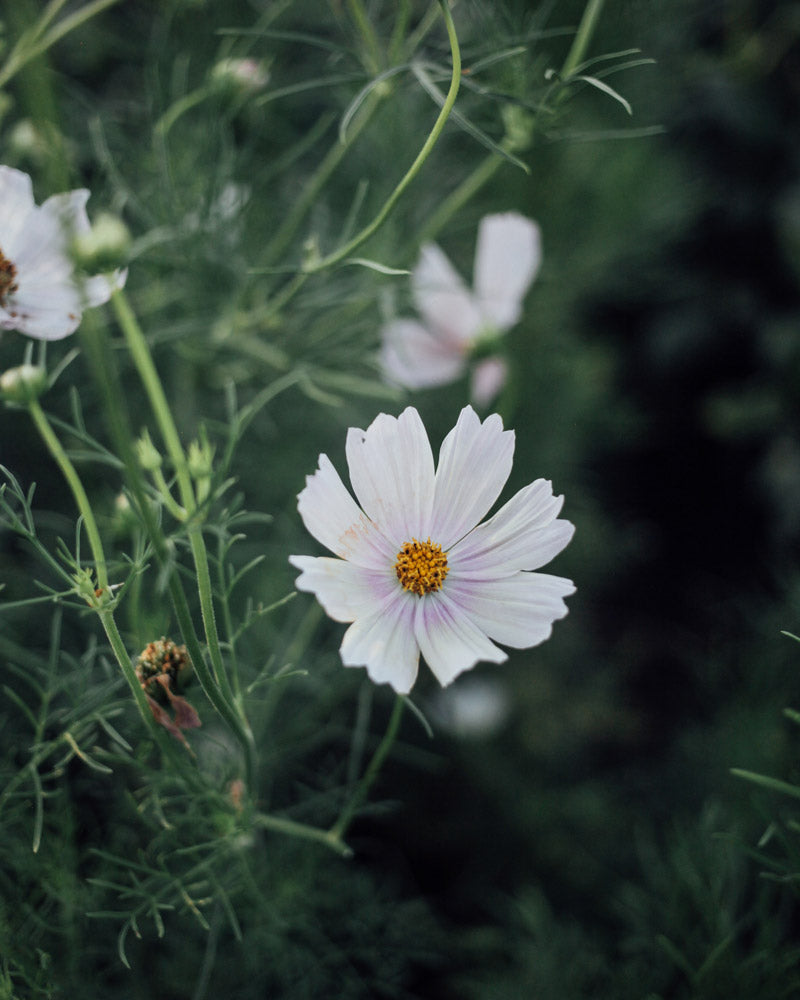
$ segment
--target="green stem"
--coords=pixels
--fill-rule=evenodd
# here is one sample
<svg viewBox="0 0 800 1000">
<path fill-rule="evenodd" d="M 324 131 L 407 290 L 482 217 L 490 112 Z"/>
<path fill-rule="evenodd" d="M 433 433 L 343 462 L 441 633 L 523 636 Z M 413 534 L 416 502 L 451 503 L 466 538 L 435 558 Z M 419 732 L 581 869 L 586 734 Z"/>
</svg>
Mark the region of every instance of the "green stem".
<svg viewBox="0 0 800 1000">
<path fill-rule="evenodd" d="M 450 87 L 444 103 L 431 131 L 416 158 L 374 219 L 346 244 L 327 256 L 304 267 L 304 272 L 312 274 L 328 268 L 346 258 L 378 230 L 420 170 L 438 139 L 453 108 L 460 85 L 461 73 L 460 49 L 452 17 L 446 0 L 438 0 L 445 20 L 451 50 L 453 66 Z"/>
<path fill-rule="evenodd" d="M 451 217 L 457 213 L 494 175 L 499 167 L 505 162 L 503 157 L 496 153 L 490 153 L 478 166 L 440 205 L 423 228 L 419 239 L 420 243 L 432 239 Z M 561 80 L 567 79 L 583 59 L 594 32 L 605 0 L 588 0 L 582 18 L 560 72 Z M 562 100 L 567 91 L 562 89 L 555 101 Z"/>
<path fill-rule="evenodd" d="M 63 3 L 52 4 L 44 13 L 39 23 L 27 34 L 20 38 L 0 71 L 0 87 L 4 86 L 18 71 L 30 61 L 43 53 L 68 33 L 78 27 L 97 14 L 121 0 L 95 0 L 72 14 L 65 17 L 46 34 L 41 36 L 46 26 Z"/>
<path fill-rule="evenodd" d="M 83 520 L 94 558 L 98 586 L 104 592 L 98 600 L 103 602 L 108 596 L 108 580 L 105 555 L 93 511 L 82 483 L 72 463 L 52 429 L 37 399 L 28 400 L 29 412 L 50 453 L 58 465 L 70 488 Z M 129 656 L 116 624 L 112 611 L 100 604 L 95 607 L 116 659 L 131 690 L 140 713 L 151 733 L 162 750 L 166 749 L 166 735 L 161 732 L 151 712 Z"/>
<path fill-rule="evenodd" d="M 32 418 L 51 455 L 57 463 L 71 490 L 82 518 L 92 553 L 98 587 L 105 591 L 109 585 L 106 561 L 102 543 L 94 514 L 87 495 L 75 468 L 53 430 L 37 399 L 30 399 L 27 405 Z"/>
<path fill-rule="evenodd" d="M 252 782 L 255 763 L 254 739 L 242 705 L 235 700 L 222 658 L 213 601 L 213 592 L 206 549 L 200 523 L 189 521 L 187 532 L 196 571 L 196 579 L 207 645 L 212 666 L 209 672 L 196 639 L 184 592 L 176 579 L 170 578 L 170 589 L 184 637 L 202 687 L 216 709 L 231 727 L 244 750 L 248 784 Z M 196 512 L 194 491 L 183 447 L 145 338 L 135 316 L 122 292 L 116 291 L 111 300 L 130 351 L 143 383 L 162 436 L 175 469 L 182 504 L 191 518 Z"/>
<path fill-rule="evenodd" d="M 162 749 L 165 749 L 166 735 L 159 727 L 147 702 L 147 698 L 137 677 L 133 666 L 111 611 L 100 608 L 97 613 L 116 659 L 131 690 L 140 713 Z"/>
<path fill-rule="evenodd" d="M 173 417 L 144 335 L 123 291 L 117 289 L 111 297 L 111 303 L 144 386 L 160 431 L 175 471 L 182 505 L 190 516 L 194 513 L 196 506 L 194 492 L 185 455 Z"/>
<path fill-rule="evenodd" d="M 604 4 L 604 0 L 588 0 L 573 42 L 561 70 L 561 78 L 566 79 L 572 74 L 583 59 L 591 39 Z"/>
<path fill-rule="evenodd" d="M 371 23 L 365 11 L 361 0 L 348 0 L 348 5 L 352 17 L 358 28 L 367 49 L 366 65 L 369 71 L 376 73 L 379 68 L 379 46 Z"/>
<path fill-rule="evenodd" d="M 386 731 L 365 772 L 349 799 L 343 808 L 338 818 L 329 831 L 329 836 L 336 841 L 341 841 L 345 834 L 356 812 L 364 802 L 397 736 L 404 706 L 404 697 L 398 694 Z"/>
<path fill-rule="evenodd" d="M 285 818 L 259 813 L 254 816 L 254 824 L 268 830 L 307 840 L 318 842 L 331 849 L 343 857 L 352 857 L 352 851 L 338 836 L 331 831 L 324 830 Z"/>
</svg>

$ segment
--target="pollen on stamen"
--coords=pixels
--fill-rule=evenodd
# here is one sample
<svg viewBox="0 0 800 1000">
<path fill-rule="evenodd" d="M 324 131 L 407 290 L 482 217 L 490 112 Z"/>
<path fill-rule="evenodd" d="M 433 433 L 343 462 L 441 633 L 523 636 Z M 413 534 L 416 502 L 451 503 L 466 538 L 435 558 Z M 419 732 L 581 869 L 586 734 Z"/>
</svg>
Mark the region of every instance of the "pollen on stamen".
<svg viewBox="0 0 800 1000">
<path fill-rule="evenodd" d="M 12 294 L 18 290 L 17 275 L 17 269 L 13 262 L 6 257 L 0 248 L 0 306 L 5 306 L 6 297 Z"/>
<path fill-rule="evenodd" d="M 405 590 L 422 596 L 440 589 L 449 571 L 446 554 L 442 551 L 441 544 L 432 543 L 430 537 L 423 543 L 414 538 L 409 542 L 405 543 L 397 555 L 395 566 L 396 576 Z"/>
</svg>

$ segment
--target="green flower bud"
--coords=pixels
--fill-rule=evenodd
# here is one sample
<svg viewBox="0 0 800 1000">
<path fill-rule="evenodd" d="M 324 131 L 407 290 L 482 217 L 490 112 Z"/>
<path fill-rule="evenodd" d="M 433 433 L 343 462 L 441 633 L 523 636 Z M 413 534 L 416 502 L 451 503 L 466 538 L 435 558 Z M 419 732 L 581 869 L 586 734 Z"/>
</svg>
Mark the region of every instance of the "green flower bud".
<svg viewBox="0 0 800 1000">
<path fill-rule="evenodd" d="M 20 405 L 24 405 L 40 396 L 47 389 L 47 373 L 43 368 L 30 364 L 25 364 L 5 371 L 0 377 L 0 394 L 6 401 Z"/>
<path fill-rule="evenodd" d="M 112 271 L 124 265 L 130 252 L 131 238 L 129 231 L 123 221 L 118 217 L 106 212 L 100 212 L 90 230 L 77 236 L 73 242 L 72 249 L 77 264 L 89 273 Z"/>
<path fill-rule="evenodd" d="M 145 430 L 136 442 L 135 447 L 138 460 L 143 470 L 147 472 L 153 472 L 161 468 L 162 462 L 162 457 L 154 445 L 147 430 Z"/>
</svg>

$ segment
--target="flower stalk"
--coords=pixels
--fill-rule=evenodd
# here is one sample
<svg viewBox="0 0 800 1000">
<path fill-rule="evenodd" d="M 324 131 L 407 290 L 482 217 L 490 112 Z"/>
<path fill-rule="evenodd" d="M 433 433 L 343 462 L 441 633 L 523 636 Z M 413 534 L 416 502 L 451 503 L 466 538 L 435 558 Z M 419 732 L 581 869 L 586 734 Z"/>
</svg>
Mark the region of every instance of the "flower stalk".
<svg viewBox="0 0 800 1000">
<path fill-rule="evenodd" d="M 342 841 L 357 811 L 364 803 L 398 734 L 405 701 L 403 696 L 397 695 L 386 731 L 367 768 L 333 825 L 328 832 L 328 836 L 336 843 Z"/>
<path fill-rule="evenodd" d="M 186 529 L 194 562 L 202 617 L 211 666 L 209 670 L 199 649 L 193 641 L 194 629 L 189 629 L 184 635 L 200 683 L 217 710 L 232 728 L 244 751 L 249 785 L 252 779 L 255 762 L 254 740 L 240 699 L 235 698 L 222 656 L 213 599 L 213 590 L 207 552 L 202 532 L 201 520 L 188 463 L 168 402 L 145 337 L 123 292 L 115 292 L 111 301 L 130 352 L 142 381 L 166 448 L 174 467 L 183 509 L 187 515 Z M 183 610 L 181 626 L 185 627 L 191 620 L 185 605 L 185 596 L 181 590 L 178 604 Z"/>
</svg>

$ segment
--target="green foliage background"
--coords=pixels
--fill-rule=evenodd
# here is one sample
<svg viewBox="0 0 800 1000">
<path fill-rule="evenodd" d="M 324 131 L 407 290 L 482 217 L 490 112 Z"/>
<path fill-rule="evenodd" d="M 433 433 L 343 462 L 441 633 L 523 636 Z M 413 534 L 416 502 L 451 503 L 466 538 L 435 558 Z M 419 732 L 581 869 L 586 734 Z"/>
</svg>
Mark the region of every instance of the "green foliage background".
<svg viewBox="0 0 800 1000">
<path fill-rule="evenodd" d="M 409 712 L 389 763 L 348 838 L 355 856 L 344 860 L 319 845 L 244 826 L 225 788 L 236 771 L 236 748 L 194 688 L 205 726 L 189 739 L 210 780 L 198 788 L 162 768 L 91 616 L 74 600 L 10 606 L 55 583 L 13 531 L 0 534 L 2 685 L 0 709 L 0 997 L 415 997 L 435 1000 L 795 997 L 800 994 L 795 900 L 798 730 L 782 709 L 798 703 L 797 647 L 781 630 L 797 631 L 800 450 L 798 431 L 800 25 L 792 2 L 648 0 L 605 5 L 588 54 L 655 59 L 606 79 L 634 109 L 587 85 L 550 107 L 545 70 L 561 67 L 584 9 L 581 3 L 465 0 L 453 6 L 467 72 L 457 106 L 485 139 L 503 141 L 503 109 L 528 112 L 536 130 L 515 152 L 530 172 L 501 159 L 475 194 L 446 219 L 436 213 L 493 152 L 452 120 L 413 185 L 362 254 L 393 269 L 413 266 L 421 240 L 434 235 L 466 277 L 482 215 L 514 208 L 541 223 L 545 258 L 521 322 L 508 336 L 513 375 L 497 406 L 518 440 L 509 493 L 540 475 L 552 479 L 578 532 L 554 568 L 579 587 L 549 643 L 474 674 L 497 685 L 511 707 L 506 723 L 488 736 L 465 738 L 447 728 L 433 680 L 422 677 L 414 697 L 435 727 L 432 741 Z M 423 142 L 437 109 L 410 69 L 389 77 L 368 119 L 352 118 L 341 146 L 336 131 L 374 67 L 347 2 L 121 0 L 60 41 L 11 80 L 1 122 L 2 162 L 31 172 L 38 198 L 85 184 L 92 214 L 105 207 L 123 216 L 134 237 L 127 285 L 187 443 L 203 422 L 222 455 L 235 417 L 270 383 L 283 390 L 244 427 L 227 473 L 235 477 L 207 533 L 213 560 L 229 551 L 234 569 L 264 557 L 230 593 L 231 617 L 249 622 L 238 647 L 261 764 L 260 807 L 324 828 L 387 722 L 389 697 L 338 663 L 340 630 L 303 594 L 262 616 L 293 589 L 287 554 L 311 551 L 294 498 L 324 451 L 343 473 L 345 429 L 414 403 L 437 446 L 466 400 L 466 384 L 404 397 L 379 383 L 375 358 L 382 318 L 411 310 L 406 278 L 352 265 L 312 278 L 283 310 L 273 304 L 311 247 L 327 253 L 374 216 Z M 51 346 L 48 367 L 80 349 L 44 402 L 48 410 L 110 447 L 91 346 L 108 333 L 136 433 L 148 423 L 147 406 L 110 314 L 86 314 L 79 337 Z M 0 461 L 29 489 L 43 546 L 75 538 L 75 512 L 24 411 L 3 410 Z M 116 555 L 137 558 L 136 539 L 114 511 L 121 473 L 74 433 L 66 433 Z M 363 4 L 380 45 L 387 46 L 398 9 L 408 10 L 408 35 L 432 18 L 418 52 L 428 76 L 446 91 L 449 53 L 434 3 Z M 176 627 L 153 569 L 142 575 L 120 613 L 131 652 Z M 228 55 L 263 59 L 270 80 L 256 93 L 209 89 L 209 68 Z M 342 157 L 292 233 L 282 229 L 327 155 Z M 37 3 L 3 3 L 5 53 L 40 12 Z M 21 363 L 24 338 L 6 333 L 0 341 L 0 371 Z M 783 779 L 783 789 L 741 780 L 731 767 Z"/>
</svg>

